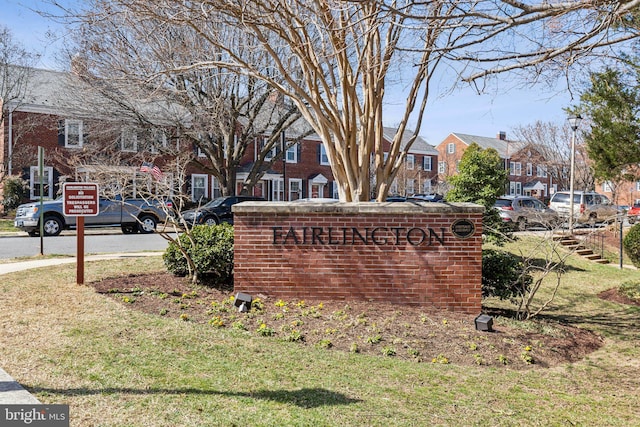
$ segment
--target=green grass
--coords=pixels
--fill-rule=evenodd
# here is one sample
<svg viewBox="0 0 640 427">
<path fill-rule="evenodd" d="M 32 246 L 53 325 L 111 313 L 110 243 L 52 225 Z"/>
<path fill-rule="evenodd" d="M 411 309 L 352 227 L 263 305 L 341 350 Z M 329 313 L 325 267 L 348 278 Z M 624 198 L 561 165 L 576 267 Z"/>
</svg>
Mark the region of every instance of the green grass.
<svg viewBox="0 0 640 427">
<path fill-rule="evenodd" d="M 20 230 L 16 228 L 15 229 L 13 219 L 0 219 L 0 232 L 15 232 Z"/>
<path fill-rule="evenodd" d="M 604 346 L 582 361 L 550 369 L 534 368 L 524 371 L 413 362 L 310 348 L 232 328 L 217 329 L 210 326 L 143 314 L 96 293 L 90 287 L 76 286 L 74 265 L 7 275 L 0 281 L 2 367 L 44 402 L 70 404 L 72 426 L 221 426 L 240 425 L 263 426 L 485 426 L 557 426 L 561 425 L 626 426 L 637 423 L 640 382 L 637 375 L 640 344 L 639 310 L 599 300 L 597 293 L 629 280 L 640 280 L 640 272 L 598 265 L 572 257 L 564 283 L 547 315 L 606 335 Z M 89 263 L 86 270 L 86 281 L 132 272 L 153 271 L 163 268 L 160 257 Z M 514 250 L 530 247 L 532 242 L 524 239 L 507 248 Z M 543 288 L 538 303 L 549 296 L 549 290 Z M 490 305 L 505 304 L 498 301 L 486 301 Z"/>
</svg>

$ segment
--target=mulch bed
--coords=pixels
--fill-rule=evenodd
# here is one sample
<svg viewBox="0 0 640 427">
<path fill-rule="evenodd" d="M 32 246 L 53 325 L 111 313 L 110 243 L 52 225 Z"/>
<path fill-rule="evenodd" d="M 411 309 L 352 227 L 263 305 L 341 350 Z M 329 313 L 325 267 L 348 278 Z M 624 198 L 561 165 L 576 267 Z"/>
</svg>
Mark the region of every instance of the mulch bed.
<svg viewBox="0 0 640 427">
<path fill-rule="evenodd" d="M 280 301 L 261 296 L 261 309 L 241 314 L 233 304 L 231 291 L 193 284 L 187 279 L 160 272 L 155 274 L 131 275 L 106 279 L 90 284 L 97 292 L 114 299 L 130 309 L 187 322 L 205 323 L 208 327 L 241 329 L 256 336 L 293 342 L 303 346 L 312 346 L 330 351 L 354 352 L 382 357 L 393 357 L 424 363 L 443 363 L 524 369 L 547 367 L 578 361 L 602 345 L 602 339 L 591 332 L 541 318 L 527 322 L 526 328 L 508 326 L 513 324 L 494 312 L 494 332 L 475 331 L 474 315 L 435 309 L 358 301 Z M 543 328 L 553 333 L 540 333 Z"/>
</svg>

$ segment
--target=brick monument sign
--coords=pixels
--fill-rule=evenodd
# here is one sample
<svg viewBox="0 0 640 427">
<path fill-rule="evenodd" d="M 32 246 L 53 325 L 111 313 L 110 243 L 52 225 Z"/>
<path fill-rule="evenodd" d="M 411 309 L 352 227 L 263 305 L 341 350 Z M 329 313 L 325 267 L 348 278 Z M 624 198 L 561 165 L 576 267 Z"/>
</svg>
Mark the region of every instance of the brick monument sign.
<svg viewBox="0 0 640 427">
<path fill-rule="evenodd" d="M 341 203 L 245 202 L 234 206 L 234 290 L 254 295 L 264 294 L 273 298 L 311 300 L 359 300 L 430 306 L 470 313 L 481 312 L 482 238 L 482 206 L 466 203 Z"/>
</svg>

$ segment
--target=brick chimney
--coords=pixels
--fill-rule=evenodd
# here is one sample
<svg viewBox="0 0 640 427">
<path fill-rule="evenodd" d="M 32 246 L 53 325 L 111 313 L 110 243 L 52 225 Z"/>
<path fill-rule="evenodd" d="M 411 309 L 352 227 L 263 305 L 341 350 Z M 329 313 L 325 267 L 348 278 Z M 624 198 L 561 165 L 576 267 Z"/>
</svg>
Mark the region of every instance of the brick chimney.
<svg viewBox="0 0 640 427">
<path fill-rule="evenodd" d="M 506 141 L 506 132 L 504 131 L 499 131 L 498 136 L 497 134 L 497 139 L 499 139 L 505 141 Z"/>
</svg>

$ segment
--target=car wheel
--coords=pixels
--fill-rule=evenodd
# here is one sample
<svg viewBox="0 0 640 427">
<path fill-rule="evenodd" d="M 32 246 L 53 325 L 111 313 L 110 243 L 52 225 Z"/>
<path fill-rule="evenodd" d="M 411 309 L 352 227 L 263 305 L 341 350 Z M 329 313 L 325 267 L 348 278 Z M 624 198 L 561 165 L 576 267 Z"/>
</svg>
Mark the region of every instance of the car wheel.
<svg viewBox="0 0 640 427">
<path fill-rule="evenodd" d="M 207 225 L 212 226 L 219 224 L 219 222 L 217 218 L 212 216 L 209 216 L 204 219 L 203 223 Z"/>
<path fill-rule="evenodd" d="M 123 234 L 135 234 L 138 230 L 137 226 L 134 224 L 123 224 L 121 227 Z"/>
<path fill-rule="evenodd" d="M 527 227 L 527 222 L 526 218 L 518 218 L 516 225 L 517 230 L 520 231 L 525 231 Z"/>
<path fill-rule="evenodd" d="M 45 216 L 43 226 L 44 232 L 44 236 L 56 236 L 60 234 L 62 230 L 63 225 L 61 220 L 54 216 Z"/>
<path fill-rule="evenodd" d="M 139 218 L 140 223 L 138 225 L 138 229 L 141 233 L 146 234 L 153 233 L 155 230 L 157 225 L 157 221 L 154 216 L 149 215 L 145 215 Z"/>
<path fill-rule="evenodd" d="M 628 223 L 632 225 L 635 224 L 636 220 L 635 217 L 628 217 L 627 219 Z"/>
</svg>

